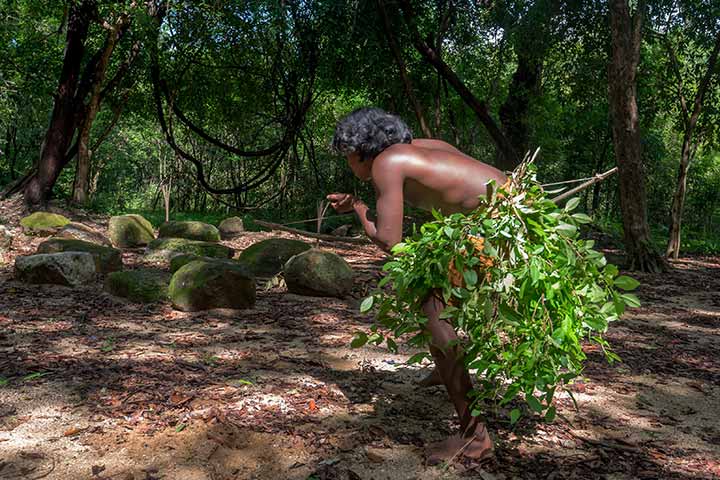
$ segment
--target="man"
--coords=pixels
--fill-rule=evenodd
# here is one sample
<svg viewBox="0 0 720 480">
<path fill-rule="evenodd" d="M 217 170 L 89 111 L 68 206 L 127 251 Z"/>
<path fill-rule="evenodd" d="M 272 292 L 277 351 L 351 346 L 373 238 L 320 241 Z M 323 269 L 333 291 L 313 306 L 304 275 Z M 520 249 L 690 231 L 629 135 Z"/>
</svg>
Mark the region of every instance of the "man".
<svg viewBox="0 0 720 480">
<path fill-rule="evenodd" d="M 333 140 L 334 149 L 345 155 L 354 174 L 363 181 L 372 181 L 376 192 L 376 213 L 374 222 L 368 215 L 369 207 L 353 195 L 341 193 L 329 194 L 327 198 L 338 212 L 356 212 L 369 238 L 386 252 L 402 240 L 403 203 L 427 210 L 435 209 L 446 215 L 457 212 L 469 213 L 479 205 L 479 196 L 486 194 L 486 183 L 493 179 L 500 186 L 508 180 L 502 172 L 465 154 L 443 141 L 430 139 L 413 139 L 407 125 L 399 118 L 376 108 L 362 108 L 351 113 L 338 123 Z M 474 459 L 481 459 L 492 453 L 492 443 L 484 424 L 471 415 L 468 394 L 472 387 L 469 375 L 464 366 L 460 349 L 449 342 L 458 339 L 452 326 L 439 318 L 444 306 L 441 300 L 431 295 L 423 304 L 423 311 L 428 317 L 427 328 L 432 338 L 430 350 L 436 365 L 435 378 L 444 384 L 459 416 L 461 427 L 461 433 L 428 448 L 428 461 L 433 464 L 448 459 L 459 453 Z"/>
</svg>

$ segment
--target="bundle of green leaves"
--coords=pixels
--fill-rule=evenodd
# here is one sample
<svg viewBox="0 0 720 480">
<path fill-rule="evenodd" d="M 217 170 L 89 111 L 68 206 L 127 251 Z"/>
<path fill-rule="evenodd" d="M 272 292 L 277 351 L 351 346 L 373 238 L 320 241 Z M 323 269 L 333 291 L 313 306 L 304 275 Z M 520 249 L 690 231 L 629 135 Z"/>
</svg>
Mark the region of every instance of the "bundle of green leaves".
<svg viewBox="0 0 720 480">
<path fill-rule="evenodd" d="M 537 182 L 533 164 L 523 164 L 503 187 L 497 188 L 491 183 L 478 208 L 469 214 L 434 215 L 435 220 L 422 226 L 418 232 L 393 248 L 393 258 L 383 267 L 386 274 L 376 291 L 362 302 L 361 311 L 377 310 L 377 321 L 369 333 L 357 333 L 353 346 L 386 341 L 390 350 L 397 351 L 396 337 L 407 336 L 411 345 L 426 347 L 431 339 L 424 327 L 427 321 L 421 307 L 430 294 L 440 295 L 447 305 L 441 315 L 456 329 L 467 368 L 479 378 L 474 392 L 474 415 L 489 405 L 504 406 L 521 393 L 532 411 L 543 413 L 548 421 L 554 419 L 553 394 L 581 374 L 585 356 L 581 341 L 598 344 L 610 362 L 618 359 L 602 336 L 611 321 L 617 320 L 627 306 L 639 307 L 637 296 L 626 292 L 637 287 L 639 282 L 627 276 L 618 276 L 618 267 L 607 262 L 603 254 L 593 249 L 594 241 L 579 238 L 578 225 L 592 222 L 586 214 L 573 212 L 580 202 L 574 197 L 562 208 L 555 204 Z M 520 408 L 510 410 L 511 423 L 515 423 L 521 415 Z M 418 362 L 430 354 L 424 352 L 410 358 L 409 363 Z"/>
</svg>

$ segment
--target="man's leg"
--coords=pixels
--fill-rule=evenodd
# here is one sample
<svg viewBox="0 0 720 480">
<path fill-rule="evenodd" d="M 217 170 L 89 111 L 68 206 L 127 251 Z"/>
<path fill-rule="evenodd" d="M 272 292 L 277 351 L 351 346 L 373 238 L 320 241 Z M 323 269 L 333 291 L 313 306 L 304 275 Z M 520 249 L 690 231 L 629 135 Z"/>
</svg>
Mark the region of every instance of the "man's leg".
<svg viewBox="0 0 720 480">
<path fill-rule="evenodd" d="M 436 365 L 436 370 L 443 382 L 459 417 L 461 429 L 460 435 L 453 436 L 444 441 L 429 447 L 428 462 L 435 463 L 449 459 L 457 454 L 477 459 L 485 457 L 492 452 L 492 443 L 484 424 L 471 415 L 470 406 L 468 395 L 472 387 L 469 375 L 464 365 L 458 346 L 454 345 L 448 347 L 448 343 L 458 339 L 451 325 L 439 317 L 444 307 L 443 302 L 432 294 L 423 305 L 423 311 L 428 318 L 427 328 L 432 338 L 430 350 Z"/>
</svg>

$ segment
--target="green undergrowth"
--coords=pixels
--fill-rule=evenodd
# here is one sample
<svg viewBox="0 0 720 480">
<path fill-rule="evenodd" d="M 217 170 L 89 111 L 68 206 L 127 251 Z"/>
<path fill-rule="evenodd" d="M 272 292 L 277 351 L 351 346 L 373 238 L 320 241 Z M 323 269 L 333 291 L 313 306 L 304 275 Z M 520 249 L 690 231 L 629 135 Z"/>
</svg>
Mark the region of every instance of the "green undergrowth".
<svg viewBox="0 0 720 480">
<path fill-rule="evenodd" d="M 716 255 L 720 255 L 720 227 L 715 233 L 711 232 L 683 227 L 681 234 L 681 255 L 686 254 Z M 594 226 L 603 233 L 609 236 L 620 246 L 622 246 L 623 231 L 621 221 L 605 219 L 600 221 L 596 221 Z M 666 248 L 669 234 L 667 226 L 663 225 L 650 225 L 651 241 L 655 249 L 660 253 L 664 253 Z"/>
</svg>

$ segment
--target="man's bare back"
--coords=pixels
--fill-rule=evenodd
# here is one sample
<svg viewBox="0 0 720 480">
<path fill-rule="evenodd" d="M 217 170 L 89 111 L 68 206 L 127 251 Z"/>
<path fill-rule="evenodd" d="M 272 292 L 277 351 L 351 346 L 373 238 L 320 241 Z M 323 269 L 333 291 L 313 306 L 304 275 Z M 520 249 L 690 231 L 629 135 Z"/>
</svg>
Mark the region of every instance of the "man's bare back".
<svg viewBox="0 0 720 480">
<path fill-rule="evenodd" d="M 435 209 L 445 214 L 471 211 L 479 204 L 478 196 L 486 194 L 486 184 L 491 180 L 503 185 L 507 178 L 500 170 L 476 160 L 443 141 L 431 139 L 414 139 L 408 144 L 393 144 L 373 159 L 362 160 L 358 154 L 347 155 L 349 165 L 358 178 L 373 182 L 376 192 L 376 218 L 374 222 L 367 216 L 368 208 L 359 200 L 347 194 L 332 194 L 327 196 L 334 208 L 341 212 L 355 210 L 370 239 L 386 251 L 402 240 L 402 224 L 404 204 L 427 210 Z"/>
</svg>

